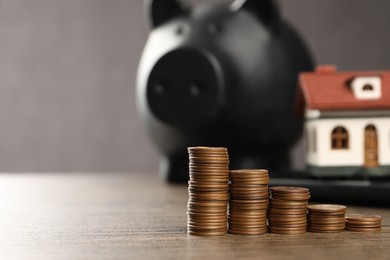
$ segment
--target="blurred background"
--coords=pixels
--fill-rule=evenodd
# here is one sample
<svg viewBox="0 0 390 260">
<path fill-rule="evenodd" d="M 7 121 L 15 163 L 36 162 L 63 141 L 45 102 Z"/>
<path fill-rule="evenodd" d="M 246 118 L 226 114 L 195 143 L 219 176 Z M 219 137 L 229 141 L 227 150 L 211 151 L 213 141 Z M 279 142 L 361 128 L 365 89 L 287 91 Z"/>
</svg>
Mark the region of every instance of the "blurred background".
<svg viewBox="0 0 390 260">
<path fill-rule="evenodd" d="M 143 0 L 0 0 L 0 172 L 52 171 L 132 171 L 155 172 L 158 167 L 158 154 L 149 141 L 138 117 L 135 105 L 135 79 L 138 61 L 148 34 L 148 28 L 143 10 Z M 308 44 L 317 64 L 336 64 L 341 70 L 380 69 L 390 69 L 390 1 L 386 0 L 280 0 L 282 15 L 298 29 Z M 293 150 L 294 168 L 304 167 L 304 145 L 302 140 Z M 206 0 L 190 0 L 195 5 Z M 213 2 L 232 2 L 223 0 Z"/>
</svg>

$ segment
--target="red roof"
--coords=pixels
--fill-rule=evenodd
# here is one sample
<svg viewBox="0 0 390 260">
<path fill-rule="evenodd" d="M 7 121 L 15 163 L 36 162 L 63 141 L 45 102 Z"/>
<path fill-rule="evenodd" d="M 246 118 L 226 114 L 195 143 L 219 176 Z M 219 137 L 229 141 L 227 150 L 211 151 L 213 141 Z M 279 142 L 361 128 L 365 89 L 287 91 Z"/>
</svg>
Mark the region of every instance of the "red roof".
<svg viewBox="0 0 390 260">
<path fill-rule="evenodd" d="M 319 66 L 315 72 L 305 72 L 300 74 L 299 79 L 299 87 L 304 99 L 299 102 L 304 102 L 309 109 L 330 110 L 362 110 L 385 109 L 390 109 L 390 71 L 361 71 L 343 72 L 337 71 L 334 66 Z M 382 94 L 380 99 L 368 100 L 356 99 L 350 84 L 351 80 L 357 77 L 361 77 L 364 76 L 376 76 L 381 78 L 382 86 L 381 85 Z M 302 103 L 298 105 L 302 108 Z"/>
</svg>

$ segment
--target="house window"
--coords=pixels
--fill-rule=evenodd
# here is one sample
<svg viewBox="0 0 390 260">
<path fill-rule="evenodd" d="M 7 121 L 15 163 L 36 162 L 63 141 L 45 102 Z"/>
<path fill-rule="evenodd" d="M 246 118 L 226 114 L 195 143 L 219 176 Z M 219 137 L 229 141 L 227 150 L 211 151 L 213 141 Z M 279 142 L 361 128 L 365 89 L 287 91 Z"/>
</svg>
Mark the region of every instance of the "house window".
<svg viewBox="0 0 390 260">
<path fill-rule="evenodd" d="M 356 99 L 363 99 L 361 100 L 370 99 L 377 99 L 381 98 L 382 94 L 382 81 L 381 77 L 377 76 L 372 76 L 374 77 L 356 77 L 352 79 L 349 83 L 352 89 L 354 95 Z"/>
<path fill-rule="evenodd" d="M 373 91 L 374 89 L 372 85 L 371 84 L 367 84 L 363 86 L 363 91 Z"/>
<path fill-rule="evenodd" d="M 347 131 L 344 127 L 338 126 L 332 131 L 331 138 L 331 145 L 332 149 L 348 149 L 349 147 L 349 136 Z"/>
</svg>

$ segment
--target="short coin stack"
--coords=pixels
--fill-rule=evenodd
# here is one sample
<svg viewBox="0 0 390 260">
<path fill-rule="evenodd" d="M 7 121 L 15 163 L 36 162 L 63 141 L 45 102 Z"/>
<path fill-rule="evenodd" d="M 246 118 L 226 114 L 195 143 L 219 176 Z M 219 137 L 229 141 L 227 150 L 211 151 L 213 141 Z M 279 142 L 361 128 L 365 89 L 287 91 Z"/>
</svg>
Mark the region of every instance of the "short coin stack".
<svg viewBox="0 0 390 260">
<path fill-rule="evenodd" d="M 323 205 L 310 205 L 308 208 L 308 231 L 313 232 L 325 233 L 332 232 L 342 232 L 345 228 L 345 214 L 347 209 L 345 206 L 341 205 L 321 204 Z"/>
<path fill-rule="evenodd" d="M 219 236 L 227 234 L 227 214 L 228 192 L 229 170 L 229 160 L 228 153 L 226 148 L 208 147 L 188 147 L 190 164 L 189 165 L 190 176 L 189 187 L 189 198 L 187 211 L 188 215 L 188 234 L 202 236 Z"/>
<path fill-rule="evenodd" d="M 268 222 L 269 226 L 268 229 L 270 233 L 285 234 L 290 234 L 292 235 L 305 233 L 307 228 L 307 217 L 306 219 L 308 202 L 310 195 L 309 189 L 300 187 L 289 187 L 279 186 L 277 187 L 271 187 L 270 190 L 271 195 L 270 199 L 270 203 L 268 211 Z"/>
<path fill-rule="evenodd" d="M 367 215 L 354 214 L 346 216 L 346 229 L 350 231 L 361 232 L 368 232 L 381 231 L 381 223 L 382 219 L 381 217 L 376 215 L 371 215 L 373 216 Z"/>
<path fill-rule="evenodd" d="M 229 214 L 229 233 L 240 235 L 259 235 L 267 232 L 267 222 L 268 192 L 269 177 L 268 170 L 254 169 L 252 170 L 234 170 L 230 171 L 230 191 Z"/>
</svg>

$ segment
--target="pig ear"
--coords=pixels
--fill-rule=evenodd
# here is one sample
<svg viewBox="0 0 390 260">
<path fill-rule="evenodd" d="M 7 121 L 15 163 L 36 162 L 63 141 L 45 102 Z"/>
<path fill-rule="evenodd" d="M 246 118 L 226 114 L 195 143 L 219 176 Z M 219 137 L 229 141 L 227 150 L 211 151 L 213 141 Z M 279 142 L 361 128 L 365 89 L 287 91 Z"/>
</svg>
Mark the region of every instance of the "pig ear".
<svg viewBox="0 0 390 260">
<path fill-rule="evenodd" d="M 233 2 L 232 7 L 234 10 L 238 10 L 242 9 L 247 11 L 255 15 L 262 22 L 267 26 L 271 27 L 275 27 L 276 24 L 279 19 L 279 13 L 277 5 L 276 0 L 237 0 Z"/>
<path fill-rule="evenodd" d="M 145 7 L 149 21 L 151 27 L 154 28 L 168 21 L 177 16 L 188 13 L 190 8 L 188 3 L 180 0 L 145 0 Z"/>
</svg>

